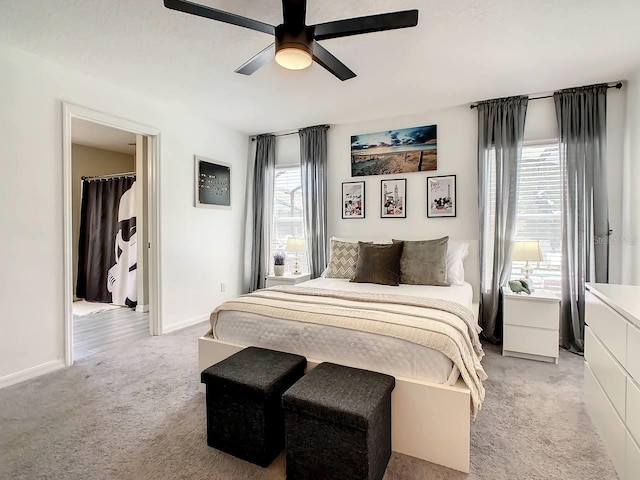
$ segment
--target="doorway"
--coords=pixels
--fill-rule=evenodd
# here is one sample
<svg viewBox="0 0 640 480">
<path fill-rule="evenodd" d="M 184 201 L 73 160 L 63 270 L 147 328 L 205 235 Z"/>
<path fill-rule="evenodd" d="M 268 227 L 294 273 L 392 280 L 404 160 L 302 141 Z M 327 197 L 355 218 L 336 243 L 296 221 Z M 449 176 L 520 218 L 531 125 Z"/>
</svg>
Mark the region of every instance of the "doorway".
<svg viewBox="0 0 640 480">
<path fill-rule="evenodd" d="M 63 130 L 65 254 L 65 361 L 68 366 L 78 359 L 147 336 L 160 334 L 157 227 L 158 209 L 158 147 L 159 133 L 157 129 L 75 105 L 65 104 Z"/>
</svg>

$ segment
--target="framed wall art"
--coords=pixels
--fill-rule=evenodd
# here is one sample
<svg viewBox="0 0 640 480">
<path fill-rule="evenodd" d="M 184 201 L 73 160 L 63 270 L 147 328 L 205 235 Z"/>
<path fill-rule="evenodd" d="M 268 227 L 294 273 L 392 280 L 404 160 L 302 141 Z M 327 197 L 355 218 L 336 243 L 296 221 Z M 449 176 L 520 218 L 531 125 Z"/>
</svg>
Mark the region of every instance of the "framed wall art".
<svg viewBox="0 0 640 480">
<path fill-rule="evenodd" d="M 431 171 L 437 170 L 437 125 L 432 125 L 390 130 L 381 132 L 355 135 L 351 137 L 351 176 L 381 175 Z"/>
<path fill-rule="evenodd" d="M 358 182 L 342 182 L 342 219 L 361 219 L 365 218 L 365 181 L 360 181 Z"/>
<path fill-rule="evenodd" d="M 449 175 L 447 176 L 439 176 L 427 177 L 427 216 L 431 218 L 444 217 L 455 217 L 457 208 L 456 191 L 456 175 Z"/>
<path fill-rule="evenodd" d="M 195 155 L 195 206 L 202 208 L 214 208 L 231 209 L 231 165 Z"/>
<path fill-rule="evenodd" d="M 406 179 L 381 180 L 381 218 L 406 218 Z"/>
</svg>

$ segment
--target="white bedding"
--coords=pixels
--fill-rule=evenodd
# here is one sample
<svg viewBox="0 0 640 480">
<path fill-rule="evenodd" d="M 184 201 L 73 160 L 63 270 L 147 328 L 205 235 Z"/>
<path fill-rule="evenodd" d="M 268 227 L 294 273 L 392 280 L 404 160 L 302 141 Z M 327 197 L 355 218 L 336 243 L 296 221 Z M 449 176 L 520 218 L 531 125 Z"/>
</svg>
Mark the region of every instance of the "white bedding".
<svg viewBox="0 0 640 480">
<path fill-rule="evenodd" d="M 440 352 L 399 339 L 346 329 L 264 317 L 251 313 L 222 311 L 218 316 L 215 335 L 221 340 L 242 345 L 250 345 L 301 354 L 315 360 L 327 361 L 381 372 L 396 376 L 442 384 L 454 384 L 459 373 L 450 360 Z M 410 285 L 395 287 L 364 283 L 352 283 L 345 279 L 318 278 L 298 285 L 303 286 L 344 291 L 380 293 L 394 293 L 411 296 L 439 298 L 457 302 L 468 308 L 472 308 L 472 285 L 441 287 Z"/>
</svg>

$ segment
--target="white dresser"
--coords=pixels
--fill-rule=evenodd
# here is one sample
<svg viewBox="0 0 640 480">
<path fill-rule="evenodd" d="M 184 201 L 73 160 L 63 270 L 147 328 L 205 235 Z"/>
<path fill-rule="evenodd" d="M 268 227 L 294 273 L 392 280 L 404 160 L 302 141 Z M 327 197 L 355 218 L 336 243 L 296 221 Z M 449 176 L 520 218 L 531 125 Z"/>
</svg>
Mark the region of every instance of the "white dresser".
<svg viewBox="0 0 640 480">
<path fill-rule="evenodd" d="M 621 480 L 640 480 L 640 287 L 635 286 L 604 284 L 589 284 L 587 290 L 585 324 L 585 399 L 588 411 L 602 438 Z"/>
</svg>

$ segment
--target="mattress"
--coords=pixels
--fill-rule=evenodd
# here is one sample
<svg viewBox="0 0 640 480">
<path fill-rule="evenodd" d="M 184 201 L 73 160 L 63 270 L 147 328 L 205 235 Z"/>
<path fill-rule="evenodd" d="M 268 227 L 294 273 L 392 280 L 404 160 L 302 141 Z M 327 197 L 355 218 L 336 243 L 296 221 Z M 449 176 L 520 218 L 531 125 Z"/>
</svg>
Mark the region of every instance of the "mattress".
<svg viewBox="0 0 640 480">
<path fill-rule="evenodd" d="M 369 333 L 340 328 L 265 317 L 251 313 L 223 311 L 219 313 L 215 334 L 218 339 L 241 345 L 251 345 L 304 355 L 308 358 L 320 361 L 329 361 L 340 364 L 377 371 L 399 377 L 442 384 L 455 384 L 459 373 L 450 360 L 440 352 L 400 339 Z M 457 302 L 468 308 L 472 307 L 472 285 L 443 287 L 408 285 L 393 287 L 374 284 L 352 283 L 345 279 L 318 278 L 297 285 L 303 287 L 311 287 L 344 291 L 383 293 L 393 293 L 410 296 L 439 298 Z"/>
</svg>

